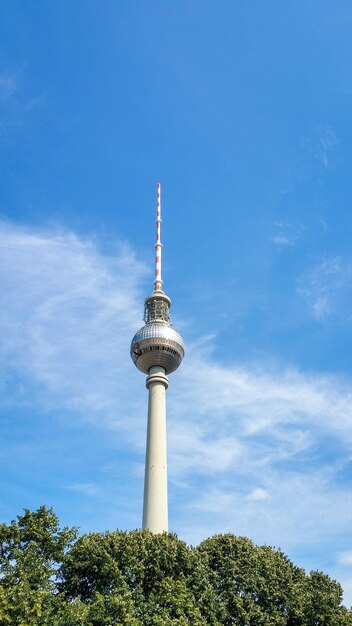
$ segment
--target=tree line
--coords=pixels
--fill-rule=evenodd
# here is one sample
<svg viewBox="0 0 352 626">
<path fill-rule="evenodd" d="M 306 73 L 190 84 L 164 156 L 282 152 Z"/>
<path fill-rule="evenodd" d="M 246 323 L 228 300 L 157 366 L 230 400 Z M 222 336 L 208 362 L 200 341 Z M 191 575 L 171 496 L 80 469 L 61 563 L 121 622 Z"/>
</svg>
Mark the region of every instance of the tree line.
<svg viewBox="0 0 352 626">
<path fill-rule="evenodd" d="M 189 546 L 174 534 L 154 535 L 147 531 L 89 533 L 79 537 L 76 528 L 61 528 L 54 510 L 41 507 L 36 511 L 26 510 L 9 524 L 0 524 L 0 626 L 280 626 L 352 626 L 352 612 L 342 605 L 342 589 L 340 584 L 318 570 L 308 573 L 294 565 L 282 551 L 266 546 L 257 546 L 249 539 L 228 534 L 212 536 L 196 547 Z"/>
</svg>

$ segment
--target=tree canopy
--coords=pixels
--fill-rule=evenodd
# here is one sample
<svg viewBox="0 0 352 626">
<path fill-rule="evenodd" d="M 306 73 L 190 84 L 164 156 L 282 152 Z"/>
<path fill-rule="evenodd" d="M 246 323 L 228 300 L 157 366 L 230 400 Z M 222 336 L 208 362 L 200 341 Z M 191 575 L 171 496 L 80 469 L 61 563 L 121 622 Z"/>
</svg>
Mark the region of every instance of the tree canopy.
<svg viewBox="0 0 352 626">
<path fill-rule="evenodd" d="M 147 531 L 92 533 L 78 537 L 76 529 L 60 528 L 58 519 L 52 509 L 41 507 L 36 512 L 26 511 L 9 524 L 0 524 L 0 626 L 236 626 L 352 626 L 352 612 L 342 605 L 342 590 L 340 585 L 322 572 L 307 573 L 292 563 L 282 551 L 266 546 L 256 546 L 248 539 L 230 534 L 213 536 L 196 547 L 189 546 L 173 534 L 154 535 Z"/>
</svg>

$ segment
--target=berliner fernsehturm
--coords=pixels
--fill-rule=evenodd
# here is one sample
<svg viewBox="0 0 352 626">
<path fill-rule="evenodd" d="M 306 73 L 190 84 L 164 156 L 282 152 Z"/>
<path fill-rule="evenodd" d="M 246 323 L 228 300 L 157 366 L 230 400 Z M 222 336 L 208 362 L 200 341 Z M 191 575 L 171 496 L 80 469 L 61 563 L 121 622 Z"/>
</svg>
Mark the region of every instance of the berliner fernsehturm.
<svg viewBox="0 0 352 626">
<path fill-rule="evenodd" d="M 155 533 L 168 532 L 167 459 L 166 424 L 166 400 L 165 393 L 168 386 L 168 375 L 177 369 L 181 363 L 184 355 L 184 344 L 181 336 L 172 326 L 170 320 L 170 313 L 171 299 L 163 292 L 163 286 L 161 266 L 162 247 L 161 238 L 161 188 L 158 182 L 157 193 L 156 243 L 155 245 L 156 257 L 154 291 L 145 301 L 144 325 L 135 335 L 131 344 L 131 357 L 137 368 L 147 375 L 146 384 L 149 394 L 144 493 L 143 518 L 142 527 Z"/>
</svg>

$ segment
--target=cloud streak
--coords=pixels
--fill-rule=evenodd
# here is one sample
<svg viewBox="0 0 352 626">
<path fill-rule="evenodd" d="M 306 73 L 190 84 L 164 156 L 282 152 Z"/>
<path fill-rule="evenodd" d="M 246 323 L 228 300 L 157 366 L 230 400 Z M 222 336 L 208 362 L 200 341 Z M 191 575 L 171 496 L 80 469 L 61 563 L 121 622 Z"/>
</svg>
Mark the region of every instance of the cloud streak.
<svg viewBox="0 0 352 626">
<path fill-rule="evenodd" d="M 70 233 L 37 233 L 3 224 L 0 230 L 0 247 L 2 260 L 0 275 L 2 301 L 0 346 L 3 381 L 6 387 L 9 376 L 8 362 L 20 373 L 36 382 L 40 389 L 39 399 L 50 401 L 50 395 L 64 407 L 87 413 L 87 417 L 104 412 L 108 419 L 111 415 L 110 410 L 118 395 L 123 395 L 123 376 L 124 364 L 121 360 L 121 354 L 127 354 L 132 331 L 140 324 L 140 301 L 137 302 L 137 285 L 145 270 L 127 245 L 119 245 L 114 256 L 106 257 L 99 252 L 92 241 L 80 239 Z"/>
<path fill-rule="evenodd" d="M 18 83 L 17 76 L 13 74 L 6 74 L 2 73 L 0 76 L 0 101 L 4 101 L 13 96 L 18 89 Z"/>
<path fill-rule="evenodd" d="M 289 223 L 280 222 L 276 222 L 275 227 L 277 231 L 276 233 L 272 238 L 272 243 L 279 248 L 291 247 L 295 246 L 298 240 L 300 239 L 303 229 L 301 225 L 298 227 L 293 225 Z"/>
<path fill-rule="evenodd" d="M 350 316 L 346 315 L 346 311 L 350 310 L 346 305 L 350 299 L 352 291 L 352 262 L 339 256 L 327 257 L 319 261 L 312 269 L 301 276 L 298 282 L 297 292 L 306 302 L 316 320 L 321 322 L 333 316 L 341 319 L 341 310 L 344 321 L 350 321 Z"/>
<path fill-rule="evenodd" d="M 306 150 L 311 159 L 316 160 L 325 171 L 330 165 L 332 153 L 338 143 L 338 139 L 333 130 L 330 126 L 319 125 L 314 132 L 309 137 L 305 137 L 302 141 L 302 145 Z"/>
</svg>

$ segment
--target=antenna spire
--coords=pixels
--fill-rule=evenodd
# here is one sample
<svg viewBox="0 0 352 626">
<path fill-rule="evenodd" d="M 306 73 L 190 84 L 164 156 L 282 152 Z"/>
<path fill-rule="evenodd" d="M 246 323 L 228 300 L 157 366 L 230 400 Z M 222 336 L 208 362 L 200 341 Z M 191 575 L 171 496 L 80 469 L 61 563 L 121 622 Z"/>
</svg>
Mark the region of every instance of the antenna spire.
<svg viewBox="0 0 352 626">
<path fill-rule="evenodd" d="M 155 270 L 155 282 L 154 280 L 155 291 L 162 291 L 162 284 L 163 284 L 161 271 L 162 265 L 162 261 L 161 257 L 162 253 L 161 232 L 161 187 L 160 183 L 157 183 L 157 207 L 156 230 L 156 240 L 155 249 L 156 253 Z"/>
</svg>

